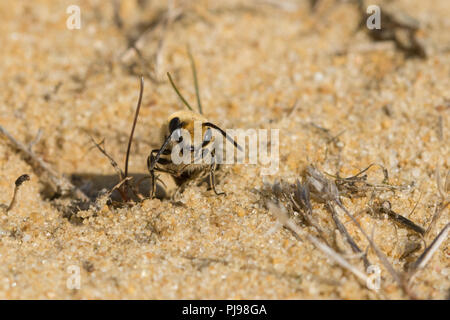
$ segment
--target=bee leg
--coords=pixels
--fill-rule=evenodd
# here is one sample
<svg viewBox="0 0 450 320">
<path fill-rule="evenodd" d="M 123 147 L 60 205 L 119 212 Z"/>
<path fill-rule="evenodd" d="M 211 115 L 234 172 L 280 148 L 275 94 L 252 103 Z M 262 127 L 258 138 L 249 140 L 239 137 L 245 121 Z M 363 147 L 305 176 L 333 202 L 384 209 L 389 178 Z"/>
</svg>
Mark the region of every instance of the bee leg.
<svg viewBox="0 0 450 320">
<path fill-rule="evenodd" d="M 151 184 L 150 199 L 153 199 L 155 197 L 156 191 L 156 181 L 154 171 L 152 171 L 151 174 Z"/>
<path fill-rule="evenodd" d="M 212 158 L 212 162 L 210 166 L 210 171 L 209 176 L 210 180 L 210 184 L 212 188 L 216 195 L 226 195 L 226 193 L 224 192 L 219 192 L 216 190 L 215 183 L 215 175 L 216 165 L 214 155 Z"/>
<path fill-rule="evenodd" d="M 150 173 L 151 178 L 151 182 L 150 199 L 152 199 L 155 197 L 156 191 L 156 184 L 155 169 L 157 168 L 151 169 L 151 165 L 154 161 L 156 155 L 159 151 L 159 149 L 153 149 L 147 159 L 147 166 Z"/>
<path fill-rule="evenodd" d="M 185 188 L 185 183 L 181 184 L 183 185 L 178 186 L 172 195 L 171 199 L 176 202 L 180 200 L 180 195 Z"/>
<path fill-rule="evenodd" d="M 198 174 L 194 174 L 188 177 L 183 177 L 185 178 L 180 177 L 178 173 L 172 173 L 172 176 L 177 180 L 175 177 L 179 177 L 177 178 L 179 179 L 177 183 L 178 186 L 175 191 L 172 197 L 172 200 L 177 201 L 179 201 L 181 193 L 183 193 L 189 184 L 192 184 L 194 180 L 195 181 Z"/>
<path fill-rule="evenodd" d="M 153 154 L 155 150 L 152 150 L 152 151 L 148 157 L 147 160 L 147 165 L 150 175 L 151 179 L 151 183 L 150 196 L 149 194 L 150 199 L 153 199 L 155 195 L 156 191 L 156 182 L 154 170 L 150 170 L 152 161 L 153 163 L 154 156 Z"/>
</svg>

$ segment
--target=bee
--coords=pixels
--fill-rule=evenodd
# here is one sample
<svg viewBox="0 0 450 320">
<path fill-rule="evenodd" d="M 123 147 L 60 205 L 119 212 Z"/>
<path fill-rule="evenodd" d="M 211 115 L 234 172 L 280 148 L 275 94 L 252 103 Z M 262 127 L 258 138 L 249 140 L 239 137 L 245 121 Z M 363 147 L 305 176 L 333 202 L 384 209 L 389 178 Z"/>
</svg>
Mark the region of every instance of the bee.
<svg viewBox="0 0 450 320">
<path fill-rule="evenodd" d="M 153 149 L 147 159 L 147 166 L 151 176 L 152 186 L 150 197 L 153 198 L 156 191 L 156 181 L 155 172 L 167 173 L 171 175 L 178 186 L 178 191 L 183 190 L 185 185 L 190 181 L 209 176 L 209 183 L 211 187 L 216 195 L 222 195 L 226 193 L 218 192 L 216 188 L 215 176 L 215 172 L 219 165 L 216 153 L 217 147 L 216 140 L 216 133 L 220 134 L 233 144 L 236 149 L 242 150 L 235 140 L 230 137 L 223 129 L 213 123 L 208 121 L 203 115 L 194 60 L 189 52 L 193 74 L 198 107 L 199 112 L 195 112 L 180 92 L 173 81 L 169 73 L 167 73 L 168 78 L 174 90 L 182 102 L 189 110 L 178 111 L 170 115 L 165 123 L 161 126 L 161 147 L 158 149 Z M 172 159 L 174 148 L 178 148 L 181 153 L 176 153 L 188 158 L 189 161 L 181 163 Z M 195 137 L 194 128 L 201 127 L 201 141 L 190 140 L 185 137 Z M 210 161 L 194 161 L 200 157 L 208 159 Z"/>
</svg>

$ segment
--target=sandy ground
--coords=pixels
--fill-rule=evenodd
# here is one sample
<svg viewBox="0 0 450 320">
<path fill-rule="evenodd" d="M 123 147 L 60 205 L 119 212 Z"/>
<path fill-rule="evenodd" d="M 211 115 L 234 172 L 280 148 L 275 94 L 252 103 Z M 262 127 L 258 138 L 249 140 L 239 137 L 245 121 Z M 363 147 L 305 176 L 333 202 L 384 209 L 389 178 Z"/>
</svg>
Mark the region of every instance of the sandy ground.
<svg viewBox="0 0 450 320">
<path fill-rule="evenodd" d="M 162 22 L 167 12 L 167 3 L 158 1 L 124 1 L 115 15 L 113 4 L 102 1 L 41 1 L 0 1 L 0 125 L 27 146 L 55 170 L 72 179 L 88 193 L 113 185 L 117 178 L 109 162 L 93 145 L 89 137 L 105 142 L 107 151 L 122 167 L 139 89 L 139 73 L 146 76 L 142 108 L 134 139 L 130 163 L 132 174 L 147 175 L 146 160 L 150 150 L 158 147 L 159 128 L 171 113 L 183 108 L 164 75 L 169 70 L 189 102 L 196 99 L 186 46 L 190 46 L 196 62 L 205 117 L 224 128 L 280 129 L 280 163 L 278 173 L 262 178 L 259 165 L 229 165 L 220 170 L 218 188 L 228 195 L 216 196 L 204 184 L 188 186 L 178 202 L 152 198 L 122 209 L 101 203 L 98 207 L 67 214 L 60 199 L 54 200 L 43 173 L 35 171 L 4 137 L 0 142 L 0 204 L 9 205 L 17 176 L 26 173 L 32 178 L 19 189 L 16 205 L 8 212 L 2 207 L 0 219 L 0 299 L 107 299 L 111 298 L 166 299 L 409 299 L 370 249 L 368 258 L 381 267 L 381 290 L 375 292 L 304 239 L 298 239 L 288 230 L 275 227 L 277 221 L 267 208 L 264 185 L 280 179 L 293 184 L 309 163 L 326 172 L 349 176 L 375 162 L 389 170 L 389 182 L 394 185 L 412 185 L 406 191 L 382 194 L 395 211 L 427 229 L 440 198 L 436 182 L 437 167 L 443 180 L 449 171 L 450 53 L 450 4 L 449 0 L 422 1 L 393 1 L 396 8 L 420 20 L 421 28 L 417 35 L 427 49 L 427 59 L 408 58 L 390 42 L 376 43 L 358 26 L 360 19 L 355 4 L 324 0 L 312 11 L 307 1 L 283 2 L 281 6 L 255 1 L 174 1 L 169 12 L 174 18 L 165 29 Z M 424 251 L 423 241 L 410 230 L 393 223 L 389 218 L 360 213 L 356 217 L 400 273 Z M 446 238 L 427 265 L 411 282 L 411 291 L 421 299 L 444 299 L 450 294 L 449 242 Z M 340 239 L 329 213 L 322 203 L 313 202 L 314 214 L 335 244 L 334 248 L 364 272 L 362 263 Z M 81 7 L 81 30 L 68 30 L 66 8 L 73 3 Z M 344 200 L 345 205 L 355 214 L 367 207 L 371 194 L 366 197 Z M 346 216 L 341 216 L 350 233 L 364 250 L 369 245 Z M 424 242 L 429 243 L 449 221 L 448 207 Z M 139 42 L 141 58 L 127 49 L 130 42 L 149 29 Z M 381 181 L 383 177 L 378 168 L 368 170 L 369 181 Z M 313 228 L 299 223 L 308 233 L 316 234 Z M 74 279 L 79 271 L 79 290 Z"/>
</svg>

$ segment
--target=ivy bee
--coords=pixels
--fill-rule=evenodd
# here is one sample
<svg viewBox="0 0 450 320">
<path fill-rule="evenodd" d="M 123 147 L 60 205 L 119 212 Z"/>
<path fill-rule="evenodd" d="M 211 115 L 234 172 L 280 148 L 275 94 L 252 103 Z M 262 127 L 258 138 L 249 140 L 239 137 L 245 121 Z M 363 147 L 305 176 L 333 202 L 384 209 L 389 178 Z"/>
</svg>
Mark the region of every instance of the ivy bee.
<svg viewBox="0 0 450 320">
<path fill-rule="evenodd" d="M 222 139 L 218 139 L 218 135 L 220 135 L 233 144 L 235 148 L 242 151 L 242 149 L 233 138 L 232 138 L 221 128 L 208 120 L 203 116 L 198 86 L 198 83 L 194 61 L 189 51 L 189 56 L 191 63 L 199 112 L 195 112 L 179 91 L 169 73 L 167 73 L 168 78 L 174 90 L 182 102 L 189 110 L 178 111 L 170 115 L 165 123 L 161 126 L 161 147 L 157 149 L 153 149 L 147 159 L 147 166 L 150 173 L 152 186 L 150 193 L 151 198 L 155 197 L 156 187 L 156 181 L 155 172 L 167 173 L 171 175 L 178 187 L 177 193 L 182 191 L 187 183 L 196 179 L 205 178 L 209 177 L 209 183 L 216 195 L 226 194 L 223 192 L 218 192 L 216 188 L 215 172 L 220 164 L 216 151 Z M 197 139 L 198 132 L 202 133 L 200 139 Z M 200 159 L 205 161 L 196 161 Z M 181 157 L 184 161 L 180 161 Z"/>
</svg>

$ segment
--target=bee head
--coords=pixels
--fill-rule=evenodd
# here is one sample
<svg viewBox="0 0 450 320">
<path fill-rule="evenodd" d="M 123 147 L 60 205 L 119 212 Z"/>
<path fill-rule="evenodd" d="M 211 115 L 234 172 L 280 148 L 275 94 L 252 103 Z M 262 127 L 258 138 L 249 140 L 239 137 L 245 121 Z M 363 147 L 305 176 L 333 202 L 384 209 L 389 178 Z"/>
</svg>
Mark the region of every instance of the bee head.
<svg viewBox="0 0 450 320">
<path fill-rule="evenodd" d="M 184 110 L 182 111 L 176 112 L 171 115 L 162 129 L 162 139 L 164 140 L 171 136 L 171 140 L 179 143 L 183 141 L 182 130 L 186 130 L 189 134 L 192 140 L 194 137 L 194 131 L 196 126 L 200 124 L 199 128 L 203 131 L 202 132 L 203 141 L 206 137 L 209 141 L 211 138 L 211 131 L 208 131 L 208 128 L 204 127 L 203 124 L 208 121 L 201 115 L 197 113 L 190 111 Z"/>
<path fill-rule="evenodd" d="M 181 128 L 182 126 L 182 124 L 179 117 L 175 117 L 171 119 L 169 123 L 169 133 L 171 134 L 177 129 Z"/>
</svg>

